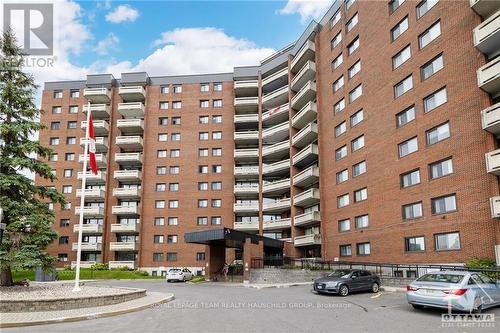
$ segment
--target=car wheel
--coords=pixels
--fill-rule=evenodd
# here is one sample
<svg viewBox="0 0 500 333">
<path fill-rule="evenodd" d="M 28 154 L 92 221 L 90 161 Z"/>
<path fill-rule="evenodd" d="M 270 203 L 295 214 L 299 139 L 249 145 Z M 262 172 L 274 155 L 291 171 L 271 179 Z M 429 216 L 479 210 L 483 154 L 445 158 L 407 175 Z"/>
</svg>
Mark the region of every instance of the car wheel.
<svg viewBox="0 0 500 333">
<path fill-rule="evenodd" d="M 423 309 L 424 307 L 424 306 L 416 304 L 411 304 L 414 309 Z"/>
<path fill-rule="evenodd" d="M 348 289 L 347 285 L 341 285 L 339 288 L 339 295 L 343 297 L 347 296 L 349 293 L 349 287 Z"/>
<path fill-rule="evenodd" d="M 172 281 L 169 279 L 167 279 L 167 283 L 170 283 Z"/>
<path fill-rule="evenodd" d="M 371 287 L 371 291 L 372 293 L 376 293 L 379 292 L 379 284 L 375 282 L 374 282 Z"/>
</svg>

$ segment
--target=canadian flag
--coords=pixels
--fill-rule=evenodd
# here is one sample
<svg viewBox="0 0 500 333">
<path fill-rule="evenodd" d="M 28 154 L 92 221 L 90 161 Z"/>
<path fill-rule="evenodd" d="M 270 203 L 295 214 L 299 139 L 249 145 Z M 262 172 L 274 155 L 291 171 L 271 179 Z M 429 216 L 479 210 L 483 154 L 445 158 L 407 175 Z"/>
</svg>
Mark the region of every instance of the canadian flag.
<svg viewBox="0 0 500 333">
<path fill-rule="evenodd" d="M 89 117 L 88 138 L 89 142 L 88 143 L 89 159 L 90 163 L 90 167 L 94 175 L 97 175 L 98 171 L 96 159 L 95 137 L 92 115 L 90 113 Z"/>
</svg>

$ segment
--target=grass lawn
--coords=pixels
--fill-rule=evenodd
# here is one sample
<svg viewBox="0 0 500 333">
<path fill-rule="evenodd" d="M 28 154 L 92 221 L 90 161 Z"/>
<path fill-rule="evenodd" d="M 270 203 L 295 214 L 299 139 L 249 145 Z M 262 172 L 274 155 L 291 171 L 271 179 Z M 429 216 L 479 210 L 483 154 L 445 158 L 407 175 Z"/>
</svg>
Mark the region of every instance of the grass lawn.
<svg viewBox="0 0 500 333">
<path fill-rule="evenodd" d="M 130 271 L 108 270 L 97 270 L 93 271 L 90 269 L 86 269 L 82 268 L 80 272 L 80 279 L 84 280 L 87 279 L 159 279 L 163 278 L 160 276 L 142 275 L 145 274 L 138 271 Z M 14 281 L 19 281 L 25 279 L 32 281 L 36 280 L 34 271 L 24 270 L 21 271 L 13 271 L 12 273 Z M 69 270 L 58 270 L 59 280 L 73 280 L 75 277 L 75 271 Z"/>
</svg>

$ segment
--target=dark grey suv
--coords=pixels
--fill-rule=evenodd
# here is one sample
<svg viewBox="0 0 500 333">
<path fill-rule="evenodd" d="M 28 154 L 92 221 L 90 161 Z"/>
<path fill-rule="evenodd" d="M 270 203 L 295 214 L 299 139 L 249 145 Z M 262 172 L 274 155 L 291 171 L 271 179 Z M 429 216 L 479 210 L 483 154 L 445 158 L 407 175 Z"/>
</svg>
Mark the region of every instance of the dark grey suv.
<svg viewBox="0 0 500 333">
<path fill-rule="evenodd" d="M 349 269 L 344 269 L 342 270 L 337 270 L 322 278 L 316 279 L 313 286 L 314 290 L 319 293 L 325 293 L 338 294 L 342 296 L 347 296 L 350 292 L 357 291 L 370 291 L 375 293 L 379 291 L 380 284 L 380 277 L 365 270 Z"/>
</svg>

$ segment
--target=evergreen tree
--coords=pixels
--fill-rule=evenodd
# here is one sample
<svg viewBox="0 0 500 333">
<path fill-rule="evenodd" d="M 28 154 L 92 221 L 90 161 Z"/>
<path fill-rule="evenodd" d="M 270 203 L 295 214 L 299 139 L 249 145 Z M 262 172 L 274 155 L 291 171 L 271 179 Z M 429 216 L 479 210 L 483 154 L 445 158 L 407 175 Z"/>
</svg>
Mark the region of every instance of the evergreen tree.
<svg viewBox="0 0 500 333">
<path fill-rule="evenodd" d="M 39 122 L 41 111 L 35 106 L 34 97 L 37 87 L 32 76 L 22 71 L 23 60 L 25 56 L 17 45 L 12 31 L 6 31 L 0 38 L 0 206 L 3 210 L 3 222 L 6 226 L 0 246 L 1 286 L 12 285 L 11 269 L 32 269 L 38 266 L 48 268 L 55 259 L 44 250 L 58 235 L 50 228 L 54 220 L 54 214 L 48 207 L 47 202 L 64 204 L 64 197 L 58 191 L 47 186 L 36 185 L 29 175 L 33 174 L 37 177 L 53 181 L 55 177 L 52 173 L 49 165 L 43 161 L 51 155 L 51 150 L 41 145 L 39 141 L 33 140 L 37 132 L 43 129 L 44 125 Z"/>
</svg>

